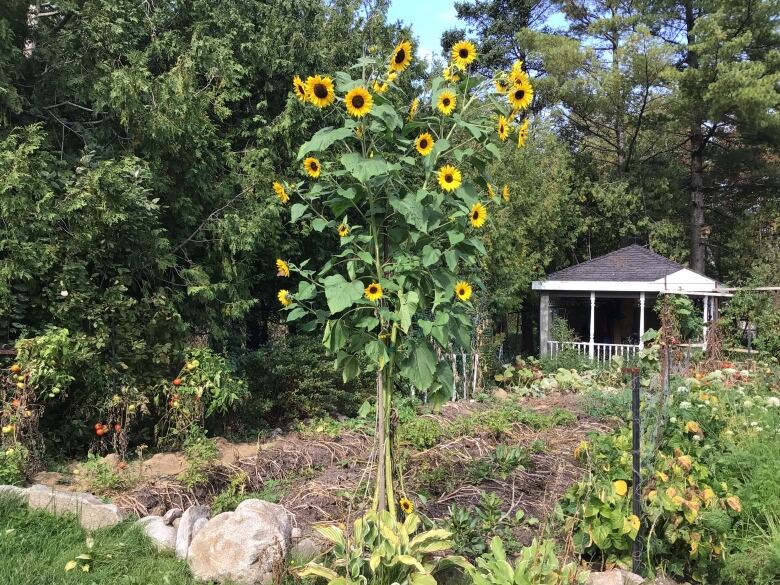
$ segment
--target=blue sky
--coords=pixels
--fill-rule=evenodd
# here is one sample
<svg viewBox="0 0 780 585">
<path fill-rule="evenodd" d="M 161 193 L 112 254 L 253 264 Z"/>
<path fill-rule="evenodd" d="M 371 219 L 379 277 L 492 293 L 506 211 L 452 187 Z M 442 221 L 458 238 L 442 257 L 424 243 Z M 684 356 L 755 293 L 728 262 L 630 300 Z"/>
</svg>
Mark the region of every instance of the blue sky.
<svg viewBox="0 0 780 585">
<path fill-rule="evenodd" d="M 442 32 L 450 28 L 463 27 L 463 23 L 457 19 L 453 0 L 392 0 L 388 18 L 392 23 L 399 20 L 411 25 L 415 35 L 419 40 L 417 55 L 422 58 L 428 58 L 431 54 L 440 52 L 440 40 Z"/>
<path fill-rule="evenodd" d="M 399 20 L 411 25 L 415 36 L 419 39 L 417 54 L 420 58 L 429 59 L 433 53 L 441 53 L 440 42 L 442 32 L 451 28 L 462 28 L 466 25 L 457 18 L 453 0 L 392 0 L 388 15 L 388 19 L 392 22 Z M 556 28 L 564 25 L 564 17 L 558 13 L 553 15 L 547 20 L 549 24 Z"/>
</svg>

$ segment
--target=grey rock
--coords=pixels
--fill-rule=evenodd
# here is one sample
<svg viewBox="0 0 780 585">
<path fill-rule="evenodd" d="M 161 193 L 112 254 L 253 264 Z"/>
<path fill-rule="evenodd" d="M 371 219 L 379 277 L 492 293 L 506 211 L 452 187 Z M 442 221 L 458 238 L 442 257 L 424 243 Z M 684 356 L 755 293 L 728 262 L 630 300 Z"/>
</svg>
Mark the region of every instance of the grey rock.
<svg viewBox="0 0 780 585">
<path fill-rule="evenodd" d="M 0 497 L 10 497 L 20 499 L 23 503 L 27 498 L 27 490 L 16 486 L 8 485 L 0 485 Z"/>
<path fill-rule="evenodd" d="M 221 583 L 232 582 L 241 585 L 269 585 L 285 568 L 285 561 L 291 547 L 292 525 L 290 513 L 280 505 L 254 499 L 242 501 L 235 511 L 221 514 L 210 520 L 195 536 L 189 549 L 188 562 L 191 571 L 196 579 Z"/>
<path fill-rule="evenodd" d="M 676 581 L 666 576 L 656 576 L 656 577 L 647 582 L 646 585 L 679 585 Z"/>
<path fill-rule="evenodd" d="M 292 530 L 291 534 L 291 538 L 294 540 L 302 538 L 303 534 L 301 529 L 298 527 L 293 527 Z"/>
<path fill-rule="evenodd" d="M 169 526 L 173 525 L 174 520 L 180 518 L 183 514 L 183 510 L 179 508 L 172 508 L 165 513 L 163 517 L 164 523 Z"/>
<path fill-rule="evenodd" d="M 312 538 L 303 538 L 293 545 L 289 556 L 295 561 L 296 565 L 302 565 L 307 563 L 321 554 L 321 550 L 318 544 Z"/>
<path fill-rule="evenodd" d="M 123 521 L 126 517 L 125 513 L 113 504 L 105 503 L 93 495 L 86 493 L 56 491 L 45 485 L 37 484 L 28 489 L 28 506 L 34 509 L 43 509 L 56 515 L 73 514 L 77 516 L 82 527 L 88 531 L 93 531 L 98 529 L 115 525 Z"/>
<path fill-rule="evenodd" d="M 591 572 L 588 578 L 587 585 L 641 585 L 646 581 L 640 576 L 635 574 L 621 569 L 616 568 L 605 572 Z"/>
<path fill-rule="evenodd" d="M 159 516 L 148 516 L 139 520 L 137 523 L 145 534 L 151 539 L 157 549 L 161 551 L 172 551 L 175 549 L 177 532 L 175 528 L 165 523 L 164 518 Z"/>
<path fill-rule="evenodd" d="M 193 528 L 196 521 L 202 518 L 209 519 L 211 512 L 210 506 L 192 506 L 185 511 L 181 517 L 177 533 L 175 550 L 178 557 L 182 559 L 186 559 L 193 536 Z"/>
</svg>

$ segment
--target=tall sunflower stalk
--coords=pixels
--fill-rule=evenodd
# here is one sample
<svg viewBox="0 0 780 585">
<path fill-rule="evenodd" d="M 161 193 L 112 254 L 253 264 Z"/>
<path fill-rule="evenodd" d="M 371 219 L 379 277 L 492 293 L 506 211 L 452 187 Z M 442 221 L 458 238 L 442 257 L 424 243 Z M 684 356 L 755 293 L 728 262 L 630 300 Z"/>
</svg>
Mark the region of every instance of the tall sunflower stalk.
<svg viewBox="0 0 780 585">
<path fill-rule="evenodd" d="M 478 56 L 473 44 L 464 40 L 453 47 L 451 65 L 415 97 L 405 92 L 399 80 L 413 60 L 412 43 L 403 40 L 394 49 L 386 62 L 364 57 L 349 71 L 362 70 L 361 78 L 353 79 L 349 72 L 293 78 L 293 93 L 302 103 L 323 109 L 340 123 L 320 130 L 300 147 L 301 180 L 275 180 L 272 188 L 281 205 L 290 205 L 290 220 L 318 232 L 331 232 L 339 242 L 338 253 L 315 271 L 306 259 L 297 265 L 280 258 L 275 262 L 278 277 L 299 279 L 295 293 L 284 287 L 277 295 L 290 323 L 297 322 L 304 332 L 323 328 L 323 343 L 348 381 L 368 367 L 376 374 L 376 434 L 377 471 L 372 508 L 396 515 L 397 486 L 394 480 L 391 424 L 394 392 L 404 383 L 426 393 L 431 401 L 449 398 L 454 382 L 451 367 L 436 360 L 434 347 L 470 346 L 472 296 L 480 284 L 470 281 L 478 254 L 486 254 L 478 232 L 489 219 L 491 206 L 502 204 L 485 170 L 500 154 L 499 146 L 517 126 L 519 147 L 525 143 L 527 120 L 520 122 L 519 113 L 529 107 L 533 89 L 520 64 L 490 80 L 473 75 L 469 68 Z M 402 511 L 409 513 L 413 505 L 401 486 Z"/>
</svg>

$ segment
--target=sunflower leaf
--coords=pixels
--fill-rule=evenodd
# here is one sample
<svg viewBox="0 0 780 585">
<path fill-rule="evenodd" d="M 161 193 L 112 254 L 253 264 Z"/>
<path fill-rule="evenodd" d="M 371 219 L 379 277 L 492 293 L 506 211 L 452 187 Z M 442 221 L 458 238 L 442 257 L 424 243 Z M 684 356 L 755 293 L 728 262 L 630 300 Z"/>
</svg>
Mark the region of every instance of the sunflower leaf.
<svg viewBox="0 0 780 585">
<path fill-rule="evenodd" d="M 338 128 L 326 127 L 315 133 L 312 138 L 301 146 L 298 153 L 298 160 L 302 159 L 307 153 L 327 150 L 331 145 L 338 141 L 353 135 L 353 129 L 345 127 Z"/>
</svg>

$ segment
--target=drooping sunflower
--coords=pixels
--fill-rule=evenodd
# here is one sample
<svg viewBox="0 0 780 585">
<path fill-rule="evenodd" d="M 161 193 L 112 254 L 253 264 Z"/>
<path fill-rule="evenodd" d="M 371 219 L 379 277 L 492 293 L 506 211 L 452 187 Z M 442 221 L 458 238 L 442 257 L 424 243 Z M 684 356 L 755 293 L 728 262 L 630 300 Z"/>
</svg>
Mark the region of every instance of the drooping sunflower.
<svg viewBox="0 0 780 585">
<path fill-rule="evenodd" d="M 505 202 L 509 202 L 510 196 L 508 185 L 505 184 L 502 189 L 502 198 Z"/>
<path fill-rule="evenodd" d="M 355 135 L 358 139 L 362 139 L 363 137 L 363 130 L 362 126 L 355 126 L 354 131 Z"/>
<path fill-rule="evenodd" d="M 521 81 L 523 82 L 513 84 L 508 94 L 508 99 L 513 108 L 519 110 L 524 110 L 530 105 L 533 97 L 533 88 L 530 82 Z"/>
<path fill-rule="evenodd" d="M 288 203 L 290 198 L 286 191 L 285 187 L 278 181 L 274 181 L 272 187 L 281 203 L 284 204 Z"/>
<path fill-rule="evenodd" d="M 499 77 L 494 80 L 494 85 L 497 92 L 501 94 L 505 94 L 509 91 L 510 85 L 510 81 L 505 77 Z"/>
<path fill-rule="evenodd" d="M 307 95 L 307 88 L 306 84 L 299 75 L 295 75 L 293 79 L 293 86 L 294 92 L 297 98 L 302 102 L 306 102 L 308 98 Z"/>
<path fill-rule="evenodd" d="M 427 156 L 432 150 L 434 145 L 434 141 L 430 133 L 424 132 L 417 137 L 415 144 L 416 148 L 420 155 Z"/>
<path fill-rule="evenodd" d="M 464 302 L 469 300 L 472 294 L 472 287 L 467 281 L 461 281 L 456 284 L 454 289 L 455 295 L 457 299 Z"/>
<path fill-rule="evenodd" d="M 337 230 L 339 237 L 346 237 L 349 233 L 349 228 L 347 225 L 342 223 L 338 226 Z"/>
<path fill-rule="evenodd" d="M 504 141 L 508 138 L 509 132 L 508 123 L 506 117 L 503 115 L 499 115 L 497 126 L 497 133 L 500 140 Z"/>
<path fill-rule="evenodd" d="M 484 205 L 478 202 L 473 205 L 469 214 L 469 217 L 472 227 L 477 228 L 481 228 L 485 224 L 487 217 L 487 210 Z"/>
<path fill-rule="evenodd" d="M 277 276 L 284 277 L 290 277 L 290 272 L 289 265 L 285 261 L 281 259 L 276 259 L 275 263 L 277 270 Z"/>
<path fill-rule="evenodd" d="M 493 185 L 487 184 L 487 187 L 488 195 L 490 199 L 494 199 L 495 197 L 495 192 L 492 186 Z"/>
<path fill-rule="evenodd" d="M 462 177 L 460 171 L 455 167 L 451 165 L 445 165 L 438 170 L 438 185 L 445 191 L 454 191 L 460 186 Z"/>
<path fill-rule="evenodd" d="M 347 111 L 350 115 L 356 118 L 361 118 L 371 111 L 373 103 L 373 99 L 370 93 L 363 87 L 356 87 L 349 91 L 344 98 L 345 100 Z"/>
<path fill-rule="evenodd" d="M 412 46 L 410 41 L 401 41 L 395 48 L 391 56 L 389 66 L 391 70 L 399 73 L 403 71 L 411 64 L 412 54 Z"/>
<path fill-rule="evenodd" d="M 462 40 L 453 45 L 451 54 L 453 63 L 459 68 L 463 70 L 475 60 L 477 56 L 476 47 L 470 41 Z"/>
<path fill-rule="evenodd" d="M 452 83 L 456 83 L 460 80 L 460 76 L 455 72 L 453 67 L 446 67 L 443 71 L 442 76 L 448 81 Z"/>
<path fill-rule="evenodd" d="M 307 78 L 306 87 L 306 94 L 311 103 L 321 108 L 323 108 L 331 104 L 335 98 L 335 92 L 333 82 L 331 78 L 326 76 L 315 75 Z"/>
<path fill-rule="evenodd" d="M 448 90 L 443 90 L 439 95 L 437 101 L 437 108 L 442 114 L 447 115 L 451 114 L 455 110 L 457 100 L 456 96 L 452 91 Z"/>
<path fill-rule="evenodd" d="M 292 301 L 289 291 L 285 289 L 281 289 L 277 295 L 278 300 L 283 307 L 286 307 L 290 305 Z"/>
<path fill-rule="evenodd" d="M 411 121 L 416 115 L 419 109 L 419 98 L 415 97 L 412 101 L 410 105 L 409 111 L 407 117 L 407 121 Z"/>
<path fill-rule="evenodd" d="M 367 286 L 364 291 L 364 294 L 367 299 L 373 302 L 378 300 L 382 298 L 383 294 L 382 288 L 380 284 L 375 282 L 373 282 Z"/>
<path fill-rule="evenodd" d="M 309 157 L 304 160 L 303 165 L 304 169 L 310 177 L 314 178 L 318 178 L 321 173 L 321 167 L 320 163 L 317 158 L 313 157 Z"/>
<path fill-rule="evenodd" d="M 414 506 L 411 500 L 405 497 L 401 497 L 399 500 L 399 506 L 405 515 L 410 515 L 414 510 Z"/>
<path fill-rule="evenodd" d="M 523 147 L 527 141 L 528 135 L 529 119 L 525 118 L 518 128 L 518 134 L 517 147 Z"/>
</svg>

